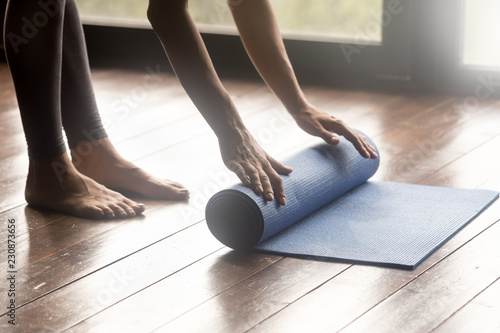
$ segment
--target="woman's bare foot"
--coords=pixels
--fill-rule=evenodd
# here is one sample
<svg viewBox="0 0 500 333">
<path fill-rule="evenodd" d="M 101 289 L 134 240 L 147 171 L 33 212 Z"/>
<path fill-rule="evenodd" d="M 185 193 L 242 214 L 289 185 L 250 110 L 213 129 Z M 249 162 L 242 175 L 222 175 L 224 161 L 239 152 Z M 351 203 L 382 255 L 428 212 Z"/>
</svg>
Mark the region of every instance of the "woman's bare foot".
<svg viewBox="0 0 500 333">
<path fill-rule="evenodd" d="M 142 213 L 145 209 L 144 205 L 135 202 L 126 198 L 119 193 L 110 190 L 86 176 L 81 174 L 73 165 L 67 153 L 56 158 L 41 160 L 30 160 L 29 171 L 25 194 L 27 202 L 32 206 L 36 208 L 53 210 L 78 217 L 96 219 L 112 219 L 131 218 Z"/>
<path fill-rule="evenodd" d="M 186 200 L 189 196 L 188 190 L 178 183 L 168 180 L 163 180 L 152 176 L 120 156 L 108 138 L 105 138 L 91 142 L 84 143 L 89 146 L 85 149 L 85 154 L 80 154 L 78 148 L 71 150 L 73 162 L 78 171 L 111 189 L 121 192 L 132 192 L 148 198 L 166 200 Z"/>
</svg>

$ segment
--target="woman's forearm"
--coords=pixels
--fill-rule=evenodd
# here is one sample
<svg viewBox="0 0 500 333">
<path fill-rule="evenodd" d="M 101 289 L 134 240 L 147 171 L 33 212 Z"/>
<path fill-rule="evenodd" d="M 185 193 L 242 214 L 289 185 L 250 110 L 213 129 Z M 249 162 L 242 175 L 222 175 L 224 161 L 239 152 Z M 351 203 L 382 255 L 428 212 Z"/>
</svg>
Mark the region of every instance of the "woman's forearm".
<svg viewBox="0 0 500 333">
<path fill-rule="evenodd" d="M 180 1 L 170 0 L 154 6 L 150 5 L 148 15 L 156 33 L 160 39 L 171 64 L 178 78 L 195 105 L 219 138 L 231 133 L 236 129 L 245 127 L 232 101 L 217 75 L 202 39 L 187 9 L 187 1 Z"/>
<path fill-rule="evenodd" d="M 268 0 L 245 0 L 241 1 L 228 1 L 233 16 L 241 38 L 247 52 L 259 73 L 266 83 L 291 113 L 297 112 L 305 108 L 307 101 L 298 83 L 284 46 L 275 17 L 272 7 Z"/>
<path fill-rule="evenodd" d="M 280 204 L 284 205 L 286 201 L 283 183 L 278 173 L 289 174 L 292 170 L 275 160 L 262 149 L 245 127 L 232 101 L 217 75 L 201 37 L 188 11 L 187 0 L 150 0 L 150 6 L 148 10 L 148 16 L 182 85 L 200 112 L 212 128 L 218 137 L 223 161 L 240 179 L 244 184 L 252 187 L 256 193 L 261 194 L 269 201 L 276 199 Z"/>
<path fill-rule="evenodd" d="M 253 63 L 267 84 L 279 98 L 300 127 L 309 134 L 321 137 L 329 144 L 336 144 L 340 141 L 334 133 L 344 136 L 352 143 L 362 156 L 375 159 L 377 155 L 374 148 L 367 142 L 365 138 L 339 119 L 316 108 L 307 101 L 298 83 L 285 49 L 279 30 L 274 13 L 269 0 L 228 0 L 232 13 L 243 43 Z"/>
</svg>

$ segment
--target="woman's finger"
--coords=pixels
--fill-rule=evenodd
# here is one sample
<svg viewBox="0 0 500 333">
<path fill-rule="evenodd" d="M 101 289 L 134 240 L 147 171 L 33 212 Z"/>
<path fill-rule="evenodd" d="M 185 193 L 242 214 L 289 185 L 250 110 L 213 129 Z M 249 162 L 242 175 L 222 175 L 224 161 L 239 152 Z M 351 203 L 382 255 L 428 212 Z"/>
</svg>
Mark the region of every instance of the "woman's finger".
<svg viewBox="0 0 500 333">
<path fill-rule="evenodd" d="M 255 193 L 259 195 L 263 193 L 264 193 L 264 187 L 262 183 L 259 170 L 253 165 L 247 162 L 243 164 L 245 171 L 248 176 L 250 181 L 250 185 L 255 192 Z"/>
<path fill-rule="evenodd" d="M 287 166 L 286 166 L 269 155 L 266 155 L 267 159 L 269 162 L 272 168 L 279 174 L 286 175 L 292 172 L 293 170 L 291 167 Z"/>
<path fill-rule="evenodd" d="M 365 147 L 366 140 L 362 140 L 361 136 L 341 121 L 336 119 L 331 119 L 327 124 L 329 130 L 333 131 L 338 134 L 344 136 L 347 140 L 351 142 L 357 151 L 365 158 L 369 158 L 372 156 L 369 152 L 367 147 Z"/>
<path fill-rule="evenodd" d="M 248 175 L 245 170 L 240 164 L 233 160 L 226 164 L 226 165 L 230 171 L 234 172 L 237 176 L 242 182 L 245 186 L 251 186 L 251 181 Z"/>
<path fill-rule="evenodd" d="M 279 175 L 275 170 L 274 168 L 270 167 L 264 171 L 266 171 L 269 176 L 269 178 L 274 194 L 274 196 L 279 205 L 285 205 L 286 203 L 286 198 L 284 186 L 282 178 Z"/>
</svg>

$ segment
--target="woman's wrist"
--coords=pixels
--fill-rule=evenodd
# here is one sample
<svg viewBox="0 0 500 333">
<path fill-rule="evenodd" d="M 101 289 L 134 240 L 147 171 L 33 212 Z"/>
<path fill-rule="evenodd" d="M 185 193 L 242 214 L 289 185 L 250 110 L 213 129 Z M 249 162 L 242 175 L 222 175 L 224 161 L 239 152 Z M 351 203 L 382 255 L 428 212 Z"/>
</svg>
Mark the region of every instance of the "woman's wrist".
<svg viewBox="0 0 500 333">
<path fill-rule="evenodd" d="M 216 135 L 219 141 L 223 143 L 240 143 L 248 140 L 252 136 L 241 120 L 232 119 L 234 120 L 228 120 L 227 124 L 216 131 Z"/>
<path fill-rule="evenodd" d="M 231 105 L 230 108 L 225 110 L 221 116 L 216 118 L 212 127 L 219 141 L 240 141 L 249 133 L 240 116 L 236 109 Z"/>
<path fill-rule="evenodd" d="M 311 105 L 309 103 L 305 98 L 305 97 L 302 96 L 292 100 L 290 99 L 286 101 L 282 101 L 289 114 L 293 116 L 294 117 L 301 114 L 309 109 Z"/>
</svg>

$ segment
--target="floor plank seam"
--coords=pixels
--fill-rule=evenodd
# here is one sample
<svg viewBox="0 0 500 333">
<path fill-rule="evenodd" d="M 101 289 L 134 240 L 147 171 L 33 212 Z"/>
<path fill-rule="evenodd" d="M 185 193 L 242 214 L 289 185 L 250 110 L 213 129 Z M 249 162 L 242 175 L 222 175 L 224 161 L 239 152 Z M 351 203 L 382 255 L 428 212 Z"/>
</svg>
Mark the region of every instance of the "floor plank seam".
<svg viewBox="0 0 500 333">
<path fill-rule="evenodd" d="M 414 183 L 418 184 L 422 182 L 422 181 L 450 165 L 455 162 L 459 160 L 468 154 L 472 152 L 482 146 L 500 137 L 500 132 L 498 132 L 498 133 L 484 141 L 476 146 L 465 152 L 461 154 L 452 160 L 436 169 L 431 172 L 426 174 L 420 178 Z"/>
<path fill-rule="evenodd" d="M 494 284 L 500 281 L 500 277 L 497 278 L 497 279 L 487 286 L 468 301 L 455 311 L 435 327 L 431 329 L 431 330 L 427 332 L 430 333 L 434 332 L 446 323 L 451 318 L 457 313 L 459 312 L 465 307 L 472 302 L 480 295 L 490 287 Z"/>
<path fill-rule="evenodd" d="M 92 315 L 85 318 L 81 320 L 77 323 L 68 328 L 64 328 L 62 332 L 66 332 L 72 328 L 77 326 L 92 317 L 111 308 L 112 307 L 141 292 L 170 277 L 191 266 L 216 253 L 224 248 L 222 245 L 219 249 L 215 250 L 183 267 L 177 270 L 150 284 L 130 294 L 109 306 L 100 310 Z"/>
<path fill-rule="evenodd" d="M 29 238 L 29 233 L 43 228 L 47 226 L 57 222 L 66 218 L 65 216 L 61 216 L 55 219 L 38 227 L 29 229 L 24 232 L 25 233 L 16 234 L 16 238 L 20 238 L 22 236 L 26 236 L 27 234 Z M 7 240 L 3 240 L 5 241 L 0 241 L 0 244 L 3 244 L 7 242 Z M 20 267 L 18 270 L 22 268 L 24 267 Z"/>
<path fill-rule="evenodd" d="M 485 181 L 481 184 L 475 187 L 475 189 L 481 188 L 485 186 L 485 184 L 489 183 L 489 182 L 498 177 L 500 177 L 500 170 L 498 173 L 492 176 L 487 180 Z"/>
<path fill-rule="evenodd" d="M 207 131 L 206 132 L 202 132 L 198 133 L 194 136 L 181 140 L 181 141 L 170 144 L 152 152 L 148 153 L 133 161 L 135 163 L 136 163 L 141 160 L 144 159 L 151 157 L 155 155 L 173 148 L 174 147 L 190 141 L 201 137 L 211 132 Z"/>
<path fill-rule="evenodd" d="M 143 156 L 133 161 L 136 162 L 140 160 L 147 158 L 172 148 L 176 146 L 190 141 L 199 138 L 208 134 L 213 134 L 208 127 L 206 130 L 198 132 L 197 134 L 191 137 L 182 140 L 162 147 Z M 264 107 L 263 109 L 256 109 L 245 116 L 250 117 L 261 112 L 265 111 Z M 177 120 L 171 125 L 193 118 L 194 119 L 198 118 L 198 115 L 195 115 Z M 118 143 L 124 143 L 130 140 L 135 137 L 131 137 L 121 141 Z M 136 136 L 142 136 L 144 133 L 141 134 Z M 162 128 L 161 126 L 156 129 Z"/>
<path fill-rule="evenodd" d="M 400 123 L 395 126 L 396 128 L 400 125 L 408 125 L 412 123 L 412 121 L 418 118 L 425 117 L 425 116 L 433 111 L 438 109 L 448 104 L 452 104 L 455 99 L 455 97 L 448 97 L 441 100 L 439 101 L 435 104 L 424 109 L 420 112 L 419 112 L 404 120 Z"/>
<path fill-rule="evenodd" d="M 344 269 L 339 272 L 335 274 L 330 278 L 326 280 L 310 290 L 306 292 L 301 296 L 294 300 L 277 311 L 273 313 L 268 317 L 262 320 L 254 325 L 250 328 L 245 331 L 245 333 L 247 333 L 255 329 L 264 322 L 280 313 L 293 304 L 298 301 L 307 296 L 321 287 L 332 280 L 348 270 L 355 266 L 356 265 L 350 265 Z M 336 264 L 333 261 L 332 264 Z"/>
<path fill-rule="evenodd" d="M 114 141 L 115 144 L 122 144 L 128 141 L 132 141 L 142 136 L 147 133 L 163 129 L 167 129 L 171 126 L 175 126 L 175 124 L 186 121 L 190 119 L 196 119 L 198 116 L 198 114 L 192 114 L 175 120 L 171 122 L 164 123 L 157 126 L 145 129 L 143 132 L 139 132 L 129 137 L 123 138 L 120 140 Z M 168 102 L 166 104 L 168 107 Z"/>
<path fill-rule="evenodd" d="M 287 257 L 282 257 L 270 264 L 270 265 L 266 266 L 239 280 L 233 284 L 222 290 L 218 293 L 214 295 L 206 300 L 187 311 L 181 314 L 158 327 L 152 330 L 151 333 L 156 331 L 167 325 L 172 322 L 185 315 L 191 311 L 199 307 L 208 302 L 232 288 L 244 281 L 252 277 L 267 268 L 281 261 Z"/>
<path fill-rule="evenodd" d="M 25 200 L 17 200 L 13 203 L 0 208 L 1 212 L 3 213 L 8 211 L 22 206 L 27 204 Z"/>
<path fill-rule="evenodd" d="M 35 301 L 55 292 L 72 284 L 106 268 L 132 255 L 152 246 L 153 245 L 165 240 L 183 231 L 200 223 L 199 221 L 193 225 L 187 227 L 177 231 L 165 237 L 139 249 L 121 257 L 109 263 L 105 264 L 97 269 L 91 271 L 75 279 L 70 282 L 64 284 L 42 294 L 18 306 L 17 309 L 20 309 L 25 306 Z M 0 318 L 8 313 L 7 312 L 0 314 Z"/>
</svg>

